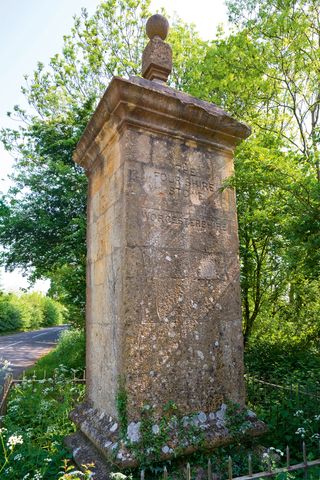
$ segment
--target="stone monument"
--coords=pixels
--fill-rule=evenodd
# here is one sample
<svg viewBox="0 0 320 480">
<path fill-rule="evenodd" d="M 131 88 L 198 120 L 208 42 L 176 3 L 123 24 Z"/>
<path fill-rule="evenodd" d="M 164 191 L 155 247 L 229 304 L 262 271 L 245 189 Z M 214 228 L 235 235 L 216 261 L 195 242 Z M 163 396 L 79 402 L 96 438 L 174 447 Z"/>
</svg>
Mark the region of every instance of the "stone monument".
<svg viewBox="0 0 320 480">
<path fill-rule="evenodd" d="M 137 465 L 146 422 L 146 416 L 150 415 L 156 447 L 148 446 L 151 457 L 156 449 L 162 458 L 193 451 L 200 444 L 210 448 L 230 441 L 227 418 L 227 406 L 230 402 L 243 408 L 245 404 L 236 204 L 234 191 L 223 184 L 233 174 L 233 155 L 236 144 L 250 135 L 250 129 L 213 104 L 199 100 L 166 85 L 172 66 L 171 47 L 164 41 L 168 32 L 168 21 L 160 15 L 155 15 L 147 22 L 147 33 L 150 40 L 143 54 L 142 78 L 113 78 L 77 146 L 73 159 L 85 169 L 89 178 L 88 206 L 87 311 L 87 400 L 73 411 L 72 418 L 78 426 L 79 433 L 69 441 L 78 456 L 85 443 L 94 446 L 102 457 L 124 466 Z M 254 415 L 249 413 L 248 418 L 254 430 L 258 423 Z"/>
</svg>

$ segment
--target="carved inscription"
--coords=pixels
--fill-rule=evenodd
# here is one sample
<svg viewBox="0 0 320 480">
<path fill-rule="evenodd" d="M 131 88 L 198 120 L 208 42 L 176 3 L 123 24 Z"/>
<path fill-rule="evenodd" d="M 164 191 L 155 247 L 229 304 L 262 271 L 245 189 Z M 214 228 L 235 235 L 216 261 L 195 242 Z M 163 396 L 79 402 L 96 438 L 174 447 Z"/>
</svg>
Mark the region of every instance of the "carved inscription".
<svg viewBox="0 0 320 480">
<path fill-rule="evenodd" d="M 146 171 L 144 180 L 141 178 L 136 169 L 129 169 L 129 183 L 138 183 L 141 185 L 145 184 L 146 191 L 153 192 L 165 190 L 170 197 L 182 197 L 187 198 L 191 195 L 196 195 L 199 200 L 204 200 L 214 193 L 217 189 L 211 180 L 204 180 L 198 175 L 194 169 L 184 165 L 176 165 L 176 169 L 172 172 L 165 171 L 161 169 L 154 169 Z"/>
<path fill-rule="evenodd" d="M 205 198 L 204 193 L 214 193 L 214 184 L 208 181 L 204 181 L 201 179 L 191 175 L 185 175 L 183 176 L 179 173 L 173 175 L 166 172 L 154 171 L 153 174 L 156 181 L 156 186 L 164 186 L 167 190 L 169 195 L 174 196 L 180 195 L 184 197 L 188 197 L 192 194 L 197 194 L 200 200 Z"/>
<path fill-rule="evenodd" d="M 189 214 L 184 214 L 181 212 L 177 212 L 173 211 L 142 208 L 143 220 L 149 223 L 165 227 L 172 226 L 190 227 L 196 230 L 205 232 L 206 231 L 215 231 L 219 230 L 226 231 L 227 229 L 227 222 L 223 220 L 211 219 L 203 217 L 199 217 L 193 216 Z"/>
</svg>

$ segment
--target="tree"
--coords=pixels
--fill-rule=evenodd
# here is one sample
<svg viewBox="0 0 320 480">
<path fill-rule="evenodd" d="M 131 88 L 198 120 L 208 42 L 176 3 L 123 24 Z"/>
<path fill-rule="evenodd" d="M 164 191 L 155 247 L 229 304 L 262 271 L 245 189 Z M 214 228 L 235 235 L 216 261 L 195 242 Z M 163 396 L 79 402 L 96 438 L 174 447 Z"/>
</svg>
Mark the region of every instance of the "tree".
<svg viewBox="0 0 320 480">
<path fill-rule="evenodd" d="M 233 32 L 226 38 L 221 34 L 208 51 L 203 70 L 202 82 L 198 88 L 204 98 L 222 105 L 230 112 L 249 123 L 253 128 L 252 137 L 238 149 L 236 160 L 236 175 L 233 183 L 236 187 L 239 211 L 240 247 L 242 270 L 242 287 L 245 341 L 257 325 L 257 318 L 268 317 L 280 322 L 280 316 L 284 309 L 298 320 L 301 312 L 289 307 L 306 281 L 315 282 L 319 275 L 319 226 L 319 133 L 319 37 L 319 10 L 315 1 L 303 2 L 299 0 L 255 0 L 249 1 L 229 0 L 230 17 L 235 27 Z M 313 308 L 314 300 L 311 294 L 310 299 L 311 305 L 305 302 L 304 309 Z"/>
<path fill-rule="evenodd" d="M 85 10 L 75 21 L 70 35 L 65 37 L 62 55 L 54 55 L 47 68 L 41 63 L 30 78 L 26 76 L 26 84 L 22 89 L 29 106 L 27 112 L 16 106 L 10 115 L 20 122 L 19 129 L 2 129 L 0 137 L 6 148 L 17 157 L 14 177 L 15 185 L 1 201 L 0 241 L 5 247 L 1 258 L 7 268 L 33 269 L 33 278 L 47 277 L 51 279 L 50 294 L 69 305 L 70 321 L 79 325 L 83 324 L 85 299 L 86 213 L 86 199 L 87 179 L 83 172 L 72 160 L 72 153 L 99 99 L 113 75 L 129 76 L 139 74 L 143 48 L 146 43 L 145 24 L 149 14 L 149 0 L 106 0 L 99 5 L 94 15 L 90 18 Z M 170 35 L 176 60 L 171 83 L 180 88 L 199 68 L 194 59 L 205 55 L 204 44 L 193 29 L 176 18 Z"/>
</svg>

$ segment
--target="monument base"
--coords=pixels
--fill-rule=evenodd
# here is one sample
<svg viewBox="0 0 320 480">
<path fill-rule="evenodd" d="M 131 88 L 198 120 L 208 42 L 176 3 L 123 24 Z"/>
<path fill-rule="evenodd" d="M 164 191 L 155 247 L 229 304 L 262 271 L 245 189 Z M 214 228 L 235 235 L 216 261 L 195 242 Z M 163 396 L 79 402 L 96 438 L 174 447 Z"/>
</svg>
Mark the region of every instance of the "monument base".
<svg viewBox="0 0 320 480">
<path fill-rule="evenodd" d="M 73 460 L 80 470 L 83 470 L 84 465 L 86 465 L 94 475 L 94 480 L 110 480 L 110 473 L 117 471 L 117 468 L 107 461 L 88 439 L 80 432 L 76 432 L 67 436 L 64 441 L 66 447 L 72 452 Z"/>
<path fill-rule="evenodd" d="M 71 419 L 77 424 L 80 432 L 68 438 L 67 445 L 72 449 L 75 460 L 79 464 L 79 455 L 82 463 L 95 463 L 101 471 L 101 465 L 106 464 L 105 470 L 110 472 L 110 465 L 113 464 L 113 470 L 138 467 L 142 458 L 150 462 L 164 461 L 193 453 L 198 450 L 210 451 L 220 446 L 231 443 L 235 438 L 261 435 L 266 429 L 265 424 L 257 418 L 253 411 L 243 409 L 238 410 L 223 403 L 217 411 L 208 413 L 200 412 L 180 417 L 175 414 L 166 415 L 162 418 L 155 420 L 152 416 L 151 408 L 145 408 L 139 421 L 129 423 L 124 434 L 117 420 L 100 410 L 93 408 L 89 402 L 83 402 L 71 414 Z M 87 462 L 82 461 L 84 456 Z M 103 479 L 108 477 L 96 477 Z"/>
</svg>

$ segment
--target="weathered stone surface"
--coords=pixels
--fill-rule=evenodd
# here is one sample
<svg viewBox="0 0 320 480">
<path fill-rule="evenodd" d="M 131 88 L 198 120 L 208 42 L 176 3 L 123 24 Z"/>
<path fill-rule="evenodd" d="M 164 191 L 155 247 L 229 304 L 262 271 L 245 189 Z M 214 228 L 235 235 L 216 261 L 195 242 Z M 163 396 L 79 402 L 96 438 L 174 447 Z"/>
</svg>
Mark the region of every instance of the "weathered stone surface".
<svg viewBox="0 0 320 480">
<path fill-rule="evenodd" d="M 164 82 L 166 82 L 171 72 L 172 68 L 172 51 L 170 45 L 162 41 L 160 37 L 155 37 L 150 40 L 145 49 L 143 53 L 142 62 L 142 76 L 149 80 L 158 80 Z"/>
<path fill-rule="evenodd" d="M 163 40 L 165 40 L 168 34 L 169 28 L 169 23 L 167 19 L 163 16 L 160 14 L 156 14 L 151 16 L 148 20 L 146 24 L 146 32 L 149 39 L 153 39 L 155 37 L 159 37 Z"/>
<path fill-rule="evenodd" d="M 99 409 L 93 408 L 92 403 L 82 403 L 72 413 L 72 419 L 79 425 L 82 432 L 95 448 L 95 459 L 98 458 L 97 466 L 103 473 L 103 458 L 106 462 L 106 471 L 109 471 L 108 461 L 120 468 L 127 468 L 139 466 L 134 450 L 141 439 L 141 422 L 131 422 L 128 426 L 126 440 L 122 439 L 114 428 L 115 422 L 113 417 L 107 415 Z M 233 442 L 233 435 L 229 431 L 229 419 L 227 415 L 227 406 L 223 403 L 216 412 L 211 412 L 207 415 L 202 412 L 188 416 L 182 417 L 182 424 L 175 420 L 171 422 L 166 443 L 162 446 L 159 460 L 166 460 L 173 456 L 190 454 L 197 450 L 200 444 L 202 449 L 209 450 Z M 259 435 L 265 431 L 265 425 L 254 416 L 248 413 L 245 418 L 236 435 L 238 440 L 248 435 L 253 436 Z M 73 451 L 75 460 L 81 452 L 82 458 L 87 449 L 83 447 L 83 441 L 79 444 L 72 435 L 68 441 Z M 162 429 L 156 423 L 152 428 L 155 439 Z M 95 478 L 99 480 L 106 477 L 97 475 Z M 185 432 L 181 435 L 181 426 Z M 88 460 L 91 458 L 86 453 Z M 152 458 L 152 450 L 149 457 Z M 80 452 L 79 445 L 82 449 Z"/>
<path fill-rule="evenodd" d="M 147 79 L 165 83 L 172 70 L 172 51 L 171 46 L 163 41 L 167 36 L 169 28 L 169 24 L 166 18 L 159 14 L 155 14 L 148 19 L 146 26 L 146 32 L 150 40 L 143 52 L 142 63 L 142 76 Z"/>
<path fill-rule="evenodd" d="M 83 433 L 107 458 L 116 450 L 119 465 L 133 465 L 137 461 L 121 443 L 116 397 L 119 392 L 119 380 L 127 398 L 127 420 L 130 427 L 126 438 L 139 437 L 141 412 L 145 403 L 153 407 L 155 433 L 165 405 L 172 401 L 188 426 L 188 416 L 205 432 L 206 444 L 213 447 L 231 440 L 224 422 L 224 404 L 228 401 L 235 402 L 244 408 L 245 396 L 244 388 L 236 205 L 234 191 L 223 186 L 233 172 L 233 152 L 236 145 L 250 134 L 250 129 L 216 106 L 199 100 L 160 84 L 137 78 L 127 80 L 113 78 L 77 148 L 73 159 L 87 170 L 89 178 L 88 211 L 87 320 L 87 402 L 73 412 L 73 418 Z M 164 445 L 163 455 L 171 456 L 178 440 L 173 431 L 170 445 Z M 196 449 L 198 445 L 189 443 L 183 453 Z"/>
</svg>

